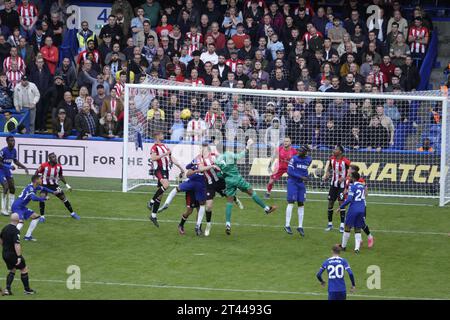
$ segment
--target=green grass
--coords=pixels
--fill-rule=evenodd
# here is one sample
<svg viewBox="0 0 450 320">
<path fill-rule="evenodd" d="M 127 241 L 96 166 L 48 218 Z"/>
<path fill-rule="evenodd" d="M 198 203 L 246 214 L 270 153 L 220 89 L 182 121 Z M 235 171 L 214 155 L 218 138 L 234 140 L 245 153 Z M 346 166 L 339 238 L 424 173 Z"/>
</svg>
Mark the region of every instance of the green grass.
<svg viewBox="0 0 450 320">
<path fill-rule="evenodd" d="M 330 256 L 330 247 L 342 240 L 338 231 L 327 233 L 322 230 L 326 224 L 326 204 L 324 195 L 311 195 L 305 211 L 306 237 L 302 239 L 297 235 L 289 236 L 283 232 L 285 202 L 282 194 L 268 202 L 279 206 L 279 212 L 266 217 L 248 197 L 243 199 L 245 211 L 234 208 L 232 236 L 226 236 L 224 230 L 224 200 L 217 199 L 213 219 L 216 223 L 209 238 L 194 236 L 193 223 L 186 224 L 186 236 L 177 235 L 177 224 L 184 209 L 184 197 L 177 197 L 169 210 L 160 215 L 161 226 L 158 230 L 148 220 L 146 205 L 149 195 L 144 193 L 148 188 L 125 194 L 108 190 L 120 190 L 119 181 L 69 178 L 70 184 L 76 189 L 68 195 L 75 209 L 83 217 L 79 222 L 70 219 L 62 203 L 53 196 L 47 204 L 47 223 L 38 225 L 34 235 L 39 241 L 33 243 L 23 242 L 24 255 L 30 268 L 31 286 L 38 291 L 37 295 L 25 299 L 326 299 L 326 290 L 319 285 L 315 275 L 323 260 Z M 369 198 L 368 221 L 376 240 L 375 247 L 369 251 L 365 245 L 358 256 L 350 250 L 342 255 L 349 260 L 356 277 L 358 291 L 349 299 L 410 298 L 427 298 L 450 299 L 450 285 L 448 281 L 450 242 L 450 209 L 434 206 L 435 200 Z M 70 290 L 66 288 L 67 268 L 72 264 L 81 268 L 81 290 Z M 366 281 L 369 276 L 366 271 L 371 264 L 381 267 L 381 290 L 367 290 Z M 13 286 L 16 295 L 7 299 L 23 299 L 21 281 L 17 276 Z M 25 177 L 17 176 L 16 183 L 20 186 L 26 185 Z M 9 222 L 5 216 L 0 221 L 2 226 Z M 293 227 L 297 221 L 297 215 L 293 214 Z M 349 247 L 354 245 L 352 234 Z M 37 210 L 37 204 L 33 203 L 31 207 Z"/>
</svg>

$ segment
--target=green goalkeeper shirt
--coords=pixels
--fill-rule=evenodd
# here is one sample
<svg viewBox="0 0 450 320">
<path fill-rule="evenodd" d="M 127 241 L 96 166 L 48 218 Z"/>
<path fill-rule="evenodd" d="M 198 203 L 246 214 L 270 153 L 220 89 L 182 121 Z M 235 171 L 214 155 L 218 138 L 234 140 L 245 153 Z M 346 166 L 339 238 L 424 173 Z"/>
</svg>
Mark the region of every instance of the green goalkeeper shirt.
<svg viewBox="0 0 450 320">
<path fill-rule="evenodd" d="M 237 160 L 241 159 L 241 158 L 245 157 L 245 153 L 246 151 L 245 149 L 239 153 L 226 152 L 220 155 L 216 161 L 216 165 L 221 169 L 221 174 L 222 174 L 224 178 L 235 177 L 239 177 L 240 175 L 239 168 L 238 170 L 237 164 Z"/>
</svg>

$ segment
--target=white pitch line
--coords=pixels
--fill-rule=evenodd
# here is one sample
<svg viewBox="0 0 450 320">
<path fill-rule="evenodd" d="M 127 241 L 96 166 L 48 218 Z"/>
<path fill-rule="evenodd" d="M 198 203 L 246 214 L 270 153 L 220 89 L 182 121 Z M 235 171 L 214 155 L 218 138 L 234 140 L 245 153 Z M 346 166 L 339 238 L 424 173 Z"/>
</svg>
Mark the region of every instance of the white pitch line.
<svg viewBox="0 0 450 320">
<path fill-rule="evenodd" d="M 95 281 L 80 281 L 81 284 L 95 285 L 112 286 L 139 287 L 144 288 L 167 289 L 177 289 L 205 291 L 231 292 L 250 293 L 255 293 L 287 295 L 325 296 L 327 296 L 327 293 L 311 292 L 301 292 L 277 290 L 244 289 L 232 288 L 222 288 L 206 287 L 192 286 L 170 285 L 142 284 L 130 283 Z M 395 296 L 370 295 L 364 294 L 349 294 L 349 297 L 354 297 L 378 299 L 388 299 L 411 300 L 445 300 L 449 298 L 411 297 Z M 32 279 L 31 282 L 36 282 L 57 283 L 66 284 L 66 280 L 46 279 Z"/>
<path fill-rule="evenodd" d="M 432 207 L 436 207 L 436 205 L 431 204 L 417 203 L 413 203 L 379 202 L 370 202 L 370 201 L 366 203 L 368 204 L 381 205 L 386 205 L 407 206 L 411 206 Z M 94 190 L 88 189 L 73 189 L 74 191 L 89 192 L 97 192 L 106 193 L 104 192 L 113 193 L 123 193 L 122 191 L 116 190 L 108 190 L 98 189 Z M 328 202 L 328 200 L 326 199 L 307 199 L 308 202 Z M 149 192 L 143 191 L 131 191 L 130 194 L 149 194 Z M 271 199 L 281 200 L 285 200 L 285 198 L 283 197 L 274 197 Z M 249 199 L 251 198 L 245 195 L 240 195 L 239 198 L 242 198 Z M 182 194 L 177 194 L 177 196 L 184 195 Z"/>
<path fill-rule="evenodd" d="M 387 233 L 409 234 L 418 235 L 432 235 L 447 236 L 449 233 L 440 232 L 418 231 L 394 230 L 379 230 L 373 229 L 374 232 Z M 81 218 L 84 219 L 102 220 L 121 221 L 131 221 L 146 222 L 150 220 L 141 218 L 128 218 L 120 217 L 86 216 L 82 215 Z M 248 224 L 234 223 L 233 225 L 239 226 L 250 227 L 276 228 L 282 229 L 284 227 L 280 225 L 254 224 Z M 66 218 L 71 218 L 67 215 L 45 215 L 49 217 Z M 164 220 L 158 220 L 159 222 L 170 223 L 178 223 L 178 220 Z M 304 227 L 304 229 L 323 230 L 323 228 L 319 227 Z M 213 225 L 222 225 L 222 223 L 216 222 L 212 222 Z M 189 221 L 187 223 L 195 223 Z"/>
</svg>

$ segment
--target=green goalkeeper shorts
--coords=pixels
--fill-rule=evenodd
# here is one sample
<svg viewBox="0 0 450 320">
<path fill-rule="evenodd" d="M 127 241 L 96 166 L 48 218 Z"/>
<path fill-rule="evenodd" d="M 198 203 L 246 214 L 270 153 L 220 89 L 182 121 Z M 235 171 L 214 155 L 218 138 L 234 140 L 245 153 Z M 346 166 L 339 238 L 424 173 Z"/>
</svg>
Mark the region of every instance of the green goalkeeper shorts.
<svg viewBox="0 0 450 320">
<path fill-rule="evenodd" d="M 251 184 L 246 181 L 242 176 L 236 176 L 234 177 L 229 177 L 225 178 L 226 186 L 225 192 L 228 197 L 234 197 L 236 194 L 237 189 L 241 190 L 243 192 L 247 192 L 250 188 L 251 190 Z"/>
</svg>

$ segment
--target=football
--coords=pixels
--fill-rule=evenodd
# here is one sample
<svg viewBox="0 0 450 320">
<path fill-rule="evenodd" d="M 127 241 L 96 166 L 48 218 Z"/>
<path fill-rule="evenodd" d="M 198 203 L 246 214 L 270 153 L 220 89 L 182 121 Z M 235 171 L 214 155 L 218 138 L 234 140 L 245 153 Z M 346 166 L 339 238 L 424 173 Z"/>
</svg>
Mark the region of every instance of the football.
<svg viewBox="0 0 450 320">
<path fill-rule="evenodd" d="M 190 118 L 191 116 L 191 111 L 187 108 L 186 108 L 182 110 L 180 115 L 181 119 L 186 120 Z"/>
</svg>

